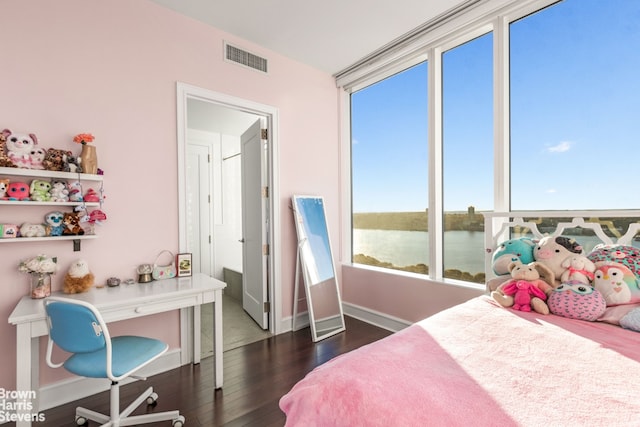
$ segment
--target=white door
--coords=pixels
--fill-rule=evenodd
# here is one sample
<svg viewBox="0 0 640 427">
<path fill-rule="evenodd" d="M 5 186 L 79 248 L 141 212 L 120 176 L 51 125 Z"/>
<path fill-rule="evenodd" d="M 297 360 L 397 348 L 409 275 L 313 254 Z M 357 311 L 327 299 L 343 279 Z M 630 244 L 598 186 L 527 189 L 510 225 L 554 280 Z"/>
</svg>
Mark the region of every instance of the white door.
<svg viewBox="0 0 640 427">
<path fill-rule="evenodd" d="M 187 196 L 186 217 L 187 251 L 192 253 L 192 271 L 211 275 L 213 263 L 211 219 L 211 171 L 209 161 L 211 157 L 211 147 L 204 145 L 187 144 L 187 173 L 186 186 Z"/>
<path fill-rule="evenodd" d="M 264 305 L 268 301 L 267 288 L 267 272 L 268 250 L 266 246 L 267 242 L 268 200 L 263 190 L 266 186 L 267 167 L 266 162 L 266 141 L 261 138 L 261 130 L 266 128 L 266 120 L 261 118 L 256 121 L 241 137 L 242 202 L 243 236 L 243 309 L 264 329 L 268 329 L 268 313 Z"/>
</svg>

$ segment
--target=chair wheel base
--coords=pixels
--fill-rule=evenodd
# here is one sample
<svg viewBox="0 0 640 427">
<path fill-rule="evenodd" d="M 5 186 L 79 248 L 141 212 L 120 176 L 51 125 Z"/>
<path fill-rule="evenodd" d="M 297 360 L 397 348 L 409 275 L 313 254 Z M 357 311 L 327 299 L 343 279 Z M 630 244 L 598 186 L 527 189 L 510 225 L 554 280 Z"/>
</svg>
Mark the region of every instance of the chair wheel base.
<svg viewBox="0 0 640 427">
<path fill-rule="evenodd" d="M 179 417 L 173 420 L 172 422 L 172 426 L 175 427 L 183 427 L 185 422 L 185 418 L 183 416 L 179 416 Z"/>
<path fill-rule="evenodd" d="M 88 421 L 85 417 L 79 416 L 77 416 L 75 420 L 76 424 L 79 426 L 88 426 Z"/>
<path fill-rule="evenodd" d="M 158 396 L 157 393 L 153 392 L 152 394 L 147 397 L 146 402 L 149 405 L 154 405 L 154 407 L 157 403 Z"/>
</svg>

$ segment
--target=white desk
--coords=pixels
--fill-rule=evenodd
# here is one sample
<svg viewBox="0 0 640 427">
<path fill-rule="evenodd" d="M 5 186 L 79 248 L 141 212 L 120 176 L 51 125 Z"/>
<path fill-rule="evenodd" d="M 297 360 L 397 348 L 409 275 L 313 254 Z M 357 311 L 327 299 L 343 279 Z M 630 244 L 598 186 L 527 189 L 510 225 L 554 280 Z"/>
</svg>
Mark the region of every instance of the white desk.
<svg viewBox="0 0 640 427">
<path fill-rule="evenodd" d="M 53 294 L 79 299 L 93 304 L 100 312 L 106 322 L 110 322 L 134 318 L 179 309 L 192 309 L 193 335 L 191 339 L 192 345 L 193 363 L 200 363 L 200 305 L 214 302 L 213 328 L 214 338 L 214 368 L 215 388 L 221 388 L 223 383 L 222 295 L 222 290 L 226 287 L 225 283 L 203 274 L 194 274 L 193 276 L 156 281 L 142 284 L 121 285 L 117 287 L 93 288 L 85 293 L 68 295 L 58 292 Z M 48 335 L 48 331 L 43 301 L 25 296 L 19 302 L 9 317 L 9 323 L 17 326 L 17 337 L 16 390 L 39 390 L 39 337 Z M 30 422 L 17 422 L 17 426 L 31 426 Z"/>
</svg>

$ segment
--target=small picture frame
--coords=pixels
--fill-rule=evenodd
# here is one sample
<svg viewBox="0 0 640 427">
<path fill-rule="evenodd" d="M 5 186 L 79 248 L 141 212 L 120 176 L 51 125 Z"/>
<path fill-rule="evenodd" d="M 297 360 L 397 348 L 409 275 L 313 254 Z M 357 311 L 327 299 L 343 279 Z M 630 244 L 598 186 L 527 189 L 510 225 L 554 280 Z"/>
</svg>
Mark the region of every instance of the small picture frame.
<svg viewBox="0 0 640 427">
<path fill-rule="evenodd" d="M 192 275 L 192 253 L 181 253 L 177 255 L 178 277 L 184 277 Z"/>
</svg>

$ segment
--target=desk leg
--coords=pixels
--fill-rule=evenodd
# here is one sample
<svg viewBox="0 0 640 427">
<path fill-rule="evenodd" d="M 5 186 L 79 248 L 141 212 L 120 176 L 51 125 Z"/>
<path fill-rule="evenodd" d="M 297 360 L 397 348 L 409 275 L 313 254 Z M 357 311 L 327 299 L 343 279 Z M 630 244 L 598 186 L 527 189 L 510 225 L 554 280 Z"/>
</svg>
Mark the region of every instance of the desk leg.
<svg viewBox="0 0 640 427">
<path fill-rule="evenodd" d="M 19 418 L 16 423 L 16 427 L 28 427 L 32 425 L 30 415 L 38 412 L 39 406 L 38 398 L 39 388 L 39 338 L 31 338 L 31 324 L 27 323 L 17 324 L 16 359 L 16 391 L 23 392 L 35 392 L 35 399 L 27 399 L 28 406 L 18 412 Z"/>
<path fill-rule="evenodd" d="M 199 364 L 201 360 L 201 305 L 195 305 L 192 310 L 193 322 L 193 364 Z"/>
<path fill-rule="evenodd" d="M 223 339 L 222 290 L 217 290 L 215 293 L 215 300 L 213 304 L 213 340 L 214 362 L 214 374 L 215 388 L 218 389 L 222 388 L 223 384 L 223 354 L 224 350 L 223 345 Z"/>
</svg>

